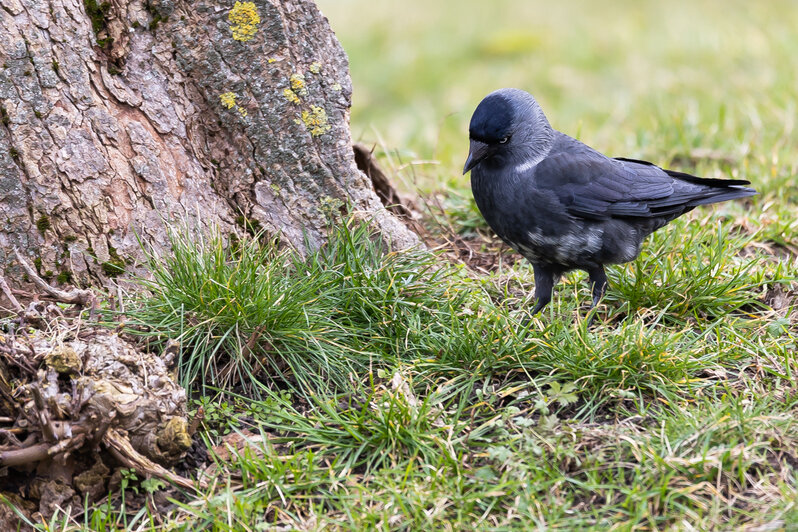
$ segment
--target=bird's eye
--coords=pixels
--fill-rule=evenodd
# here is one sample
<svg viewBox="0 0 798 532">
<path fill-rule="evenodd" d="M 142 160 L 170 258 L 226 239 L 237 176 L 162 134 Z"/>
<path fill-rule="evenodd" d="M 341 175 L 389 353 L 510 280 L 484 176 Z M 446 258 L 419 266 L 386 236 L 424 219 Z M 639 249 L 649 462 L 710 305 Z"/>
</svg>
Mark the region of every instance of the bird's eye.
<svg viewBox="0 0 798 532">
<path fill-rule="evenodd" d="M 507 143 L 510 137 L 508 136 L 505 137 L 499 140 L 500 145 L 501 144 L 503 144 Z"/>
</svg>

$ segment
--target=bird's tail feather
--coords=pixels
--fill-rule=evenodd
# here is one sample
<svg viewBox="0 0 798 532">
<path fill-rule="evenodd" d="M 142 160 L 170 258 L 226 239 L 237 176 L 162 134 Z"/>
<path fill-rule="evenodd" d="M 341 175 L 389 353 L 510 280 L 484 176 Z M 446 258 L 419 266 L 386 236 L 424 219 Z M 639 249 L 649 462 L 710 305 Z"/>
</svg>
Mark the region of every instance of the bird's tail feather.
<svg viewBox="0 0 798 532">
<path fill-rule="evenodd" d="M 685 204 L 692 207 L 749 197 L 758 194 L 755 189 L 744 186 L 750 184 L 748 180 L 734 179 L 726 179 L 704 178 L 695 176 L 682 172 L 664 169 L 669 176 L 679 180 L 706 188 L 706 192 L 691 200 Z"/>
<path fill-rule="evenodd" d="M 695 184 L 713 187 L 731 187 L 746 188 L 738 186 L 742 185 L 746 185 L 750 184 L 750 181 L 738 179 L 722 179 L 698 177 L 690 174 L 672 170 L 662 169 L 671 177 Z"/>
<path fill-rule="evenodd" d="M 718 192 L 717 194 L 713 194 L 706 197 L 698 198 L 688 203 L 691 206 L 695 206 L 716 203 L 731 200 L 739 199 L 752 196 L 757 194 L 757 191 L 751 188 L 737 185 L 733 185 L 722 189 L 717 187 Z"/>
</svg>

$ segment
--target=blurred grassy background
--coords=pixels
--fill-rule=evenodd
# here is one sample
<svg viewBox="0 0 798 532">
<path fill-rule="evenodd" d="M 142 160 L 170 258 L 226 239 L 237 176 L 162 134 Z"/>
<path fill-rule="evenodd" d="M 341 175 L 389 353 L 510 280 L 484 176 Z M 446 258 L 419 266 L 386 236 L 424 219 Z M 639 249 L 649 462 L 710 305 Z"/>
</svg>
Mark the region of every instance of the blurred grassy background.
<svg viewBox="0 0 798 532">
<path fill-rule="evenodd" d="M 436 160 L 439 164 L 416 164 L 412 170 L 423 190 L 439 186 L 468 187 L 467 178 L 460 175 L 467 148 L 467 124 L 475 105 L 491 90 L 509 85 L 525 89 L 536 96 L 554 127 L 610 155 L 646 158 L 660 164 L 687 166 L 704 176 L 733 175 L 750 179 L 761 190 L 770 191 L 790 203 L 798 199 L 792 180 L 797 167 L 793 132 L 796 116 L 795 99 L 798 68 L 798 3 L 792 1 L 750 2 L 691 1 L 531 2 L 514 0 L 480 1 L 418 1 L 321 0 L 317 1 L 349 55 L 354 86 L 352 126 L 354 140 L 377 142 L 387 151 L 397 150 L 402 162 Z"/>
</svg>

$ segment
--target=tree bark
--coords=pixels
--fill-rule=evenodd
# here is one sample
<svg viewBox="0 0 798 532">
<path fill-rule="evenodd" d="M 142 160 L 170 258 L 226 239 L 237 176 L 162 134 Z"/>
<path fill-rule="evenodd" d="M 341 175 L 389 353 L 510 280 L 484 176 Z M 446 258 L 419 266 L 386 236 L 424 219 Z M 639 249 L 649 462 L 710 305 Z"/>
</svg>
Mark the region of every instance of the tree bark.
<svg viewBox="0 0 798 532">
<path fill-rule="evenodd" d="M 131 269 L 130 263 L 141 254 L 139 238 L 161 252 L 166 245 L 166 225 L 175 221 L 217 225 L 228 232 L 248 218 L 301 250 L 321 244 L 330 218 L 349 206 L 369 217 L 395 248 L 416 244 L 416 236 L 382 206 L 366 177 L 355 167 L 348 125 L 351 90 L 347 59 L 327 22 L 311 0 L 257 0 L 253 2 L 168 0 L 0 0 L 0 258 L 0 265 L 13 281 L 16 272 L 13 248 L 19 248 L 46 278 L 92 284 Z"/>
</svg>

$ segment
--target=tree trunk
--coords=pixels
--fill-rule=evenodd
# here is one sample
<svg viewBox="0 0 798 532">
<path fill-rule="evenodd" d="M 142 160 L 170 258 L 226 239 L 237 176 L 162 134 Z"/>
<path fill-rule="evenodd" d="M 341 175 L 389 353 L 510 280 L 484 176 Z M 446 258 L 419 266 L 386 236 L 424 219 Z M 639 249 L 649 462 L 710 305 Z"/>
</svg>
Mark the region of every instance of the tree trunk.
<svg viewBox="0 0 798 532">
<path fill-rule="evenodd" d="M 166 225 L 174 220 L 218 225 L 228 231 L 248 218 L 303 251 L 305 240 L 315 247 L 323 241 L 328 219 L 349 206 L 374 219 L 377 227 L 396 248 L 416 243 L 416 235 L 382 207 L 367 178 L 355 166 L 348 127 L 351 88 L 347 59 L 326 21 L 311 0 L 257 0 L 253 2 L 168 0 L 0 0 L 0 218 L 0 266 L 8 273 L 17 273 L 13 250 L 17 246 L 45 277 L 93 284 L 125 271 L 140 252 L 139 238 L 161 250 L 166 244 Z"/>
</svg>

